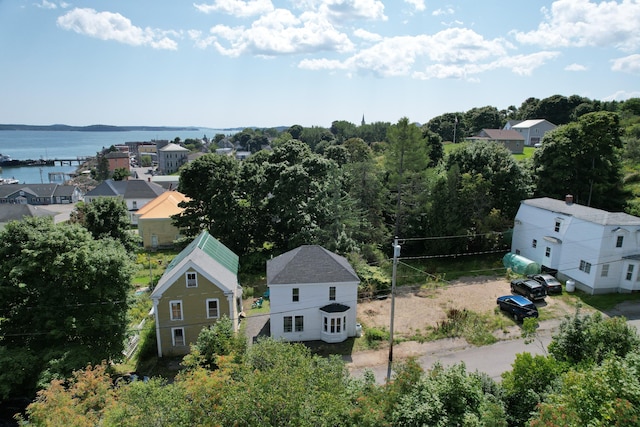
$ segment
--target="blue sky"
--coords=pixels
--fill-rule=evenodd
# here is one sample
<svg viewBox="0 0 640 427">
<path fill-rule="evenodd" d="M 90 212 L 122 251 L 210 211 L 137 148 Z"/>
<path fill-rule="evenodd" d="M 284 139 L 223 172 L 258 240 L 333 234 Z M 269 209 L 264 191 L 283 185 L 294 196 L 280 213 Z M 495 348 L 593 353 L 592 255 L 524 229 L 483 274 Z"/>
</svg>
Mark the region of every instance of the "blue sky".
<svg viewBox="0 0 640 427">
<path fill-rule="evenodd" d="M 116 1 L 0 0 L 0 123 L 88 125 L 92 124 L 226 127 L 299 125 L 329 127 L 333 120 L 346 120 L 359 124 L 361 119 L 396 123 L 402 116 L 421 124 L 440 114 L 489 105 L 502 109 L 514 104 L 518 108 L 526 98 L 576 94 L 598 100 L 621 100 L 640 96 L 640 0 L 598 1 L 580 0 L 535 1 L 325 0 L 276 0 Z"/>
</svg>

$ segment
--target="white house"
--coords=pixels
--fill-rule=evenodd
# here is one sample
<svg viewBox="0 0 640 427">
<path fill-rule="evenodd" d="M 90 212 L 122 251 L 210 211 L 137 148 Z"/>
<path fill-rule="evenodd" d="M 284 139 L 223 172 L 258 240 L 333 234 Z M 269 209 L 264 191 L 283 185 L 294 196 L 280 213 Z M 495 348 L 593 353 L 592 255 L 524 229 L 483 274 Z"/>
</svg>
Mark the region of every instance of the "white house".
<svg viewBox="0 0 640 427">
<path fill-rule="evenodd" d="M 628 292 L 640 290 L 640 218 L 625 213 L 605 211 L 573 203 L 573 196 L 567 196 L 565 201 L 546 198 L 531 199 L 522 201 L 515 220 L 512 243 L 512 252 L 530 259 L 547 268 L 558 271 L 558 278 L 563 280 L 574 279 L 577 288 L 591 294 L 618 292 Z"/>
<path fill-rule="evenodd" d="M 317 245 L 304 245 L 267 261 L 267 281 L 270 297 L 270 326 L 271 336 L 289 341 L 303 341 L 320 340 L 330 343 L 341 342 L 356 335 L 356 315 L 359 278 L 352 267 L 346 259 Z"/>
<path fill-rule="evenodd" d="M 534 119 L 530 120 L 526 120 L 510 126 L 510 129 L 517 131 L 524 137 L 524 146 L 534 146 L 542 141 L 544 134 L 551 130 L 555 129 L 557 126 L 544 119 Z"/>
</svg>

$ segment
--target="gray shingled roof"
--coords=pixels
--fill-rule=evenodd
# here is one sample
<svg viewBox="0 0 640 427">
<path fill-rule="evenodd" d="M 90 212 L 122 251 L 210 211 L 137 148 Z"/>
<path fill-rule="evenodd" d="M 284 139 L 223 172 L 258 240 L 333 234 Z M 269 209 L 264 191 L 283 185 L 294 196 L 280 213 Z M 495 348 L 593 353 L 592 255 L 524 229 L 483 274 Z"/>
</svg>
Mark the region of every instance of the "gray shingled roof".
<svg viewBox="0 0 640 427">
<path fill-rule="evenodd" d="M 35 195 L 39 197 L 51 197 L 54 193 L 59 184 L 50 183 L 46 184 L 8 184 L 0 185 L 0 197 L 4 198 L 18 191 L 24 191 Z"/>
<path fill-rule="evenodd" d="M 486 134 L 489 138 L 497 141 L 508 140 L 524 140 L 524 137 L 518 132 L 514 130 L 510 129 L 504 130 L 506 129 L 482 129 L 480 136 Z"/>
<path fill-rule="evenodd" d="M 267 266 L 267 284 L 298 284 L 321 283 L 359 282 L 359 278 L 350 264 L 345 258 L 329 251 L 318 245 L 303 245 L 268 261 Z"/>
<path fill-rule="evenodd" d="M 563 200 L 559 200 L 545 197 L 525 200 L 521 203 L 531 206 L 575 217 L 580 219 L 586 221 L 602 225 L 617 225 L 640 226 L 640 218 L 621 212 L 609 212 L 599 209 L 589 207 L 575 203 L 568 203 Z"/>
<path fill-rule="evenodd" d="M 153 199 L 165 191 L 163 187 L 155 183 L 142 180 L 136 180 L 114 181 L 110 179 L 100 184 L 85 195 L 89 197 L 108 196 L 112 197 L 121 195 L 126 199 Z"/>
<path fill-rule="evenodd" d="M 54 217 L 58 214 L 42 207 L 24 204 L 4 204 L 0 206 L 0 223 L 3 223 L 15 220 L 19 221 L 26 217 L 41 217 L 43 216 Z"/>
</svg>

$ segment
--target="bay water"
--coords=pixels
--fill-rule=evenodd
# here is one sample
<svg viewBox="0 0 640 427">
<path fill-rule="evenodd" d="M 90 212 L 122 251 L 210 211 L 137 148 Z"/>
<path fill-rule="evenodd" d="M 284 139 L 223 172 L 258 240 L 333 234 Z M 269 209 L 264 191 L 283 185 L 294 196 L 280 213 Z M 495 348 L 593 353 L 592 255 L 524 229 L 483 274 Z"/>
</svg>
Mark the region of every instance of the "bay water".
<svg viewBox="0 0 640 427">
<path fill-rule="evenodd" d="M 174 141 L 177 137 L 182 141 L 189 139 L 202 139 L 206 137 L 212 140 L 216 134 L 231 135 L 237 131 L 206 128 L 200 128 L 196 130 L 126 131 L 105 132 L 75 131 L 23 130 L 0 130 L 0 154 L 10 157 L 15 160 L 33 160 L 74 159 L 85 157 L 94 156 L 104 148 L 128 142 L 149 142 L 155 140 L 165 140 Z M 37 183 L 62 182 L 49 180 L 49 173 L 55 172 L 64 174 L 75 173 L 78 167 L 78 162 L 72 162 L 72 165 L 36 166 L 29 166 L 13 167 L 1 165 L 0 177 L 17 179 L 21 183 L 33 184 Z"/>
</svg>

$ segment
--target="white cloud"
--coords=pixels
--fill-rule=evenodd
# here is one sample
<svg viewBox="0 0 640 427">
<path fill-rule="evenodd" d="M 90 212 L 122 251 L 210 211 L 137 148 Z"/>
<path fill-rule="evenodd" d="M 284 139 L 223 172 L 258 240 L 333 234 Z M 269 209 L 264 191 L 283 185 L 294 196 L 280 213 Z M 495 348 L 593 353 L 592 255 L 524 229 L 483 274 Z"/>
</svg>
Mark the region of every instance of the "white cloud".
<svg viewBox="0 0 640 427">
<path fill-rule="evenodd" d="M 435 16 L 449 15 L 454 14 L 454 9 L 450 7 L 444 9 L 442 8 L 437 9 L 432 12 L 432 15 Z"/>
<path fill-rule="evenodd" d="M 299 63 L 298 67 L 302 69 L 315 70 L 343 70 L 348 69 L 347 65 L 342 62 L 337 60 L 321 59 L 305 59 Z"/>
<path fill-rule="evenodd" d="M 425 11 L 426 9 L 425 1 L 423 0 L 403 0 L 407 3 L 414 7 L 415 10 L 419 12 Z"/>
<path fill-rule="evenodd" d="M 150 46 L 157 49 L 177 50 L 177 43 L 173 40 L 166 36 L 169 32 L 148 28 L 142 28 L 134 26 L 129 19 L 118 13 L 104 12 L 97 12 L 93 9 L 87 9 L 77 8 L 57 18 L 57 24 L 60 28 L 103 40 L 112 40 L 135 46 Z"/>
<path fill-rule="evenodd" d="M 616 59 L 612 61 L 613 64 L 611 68 L 614 71 L 620 71 L 633 74 L 640 74 L 640 54 L 634 54 L 629 56 L 621 58 Z"/>
<path fill-rule="evenodd" d="M 56 3 L 50 2 L 46 0 L 42 0 L 42 2 L 36 4 L 37 7 L 45 9 L 57 9 L 57 7 L 58 7 Z"/>
<path fill-rule="evenodd" d="M 334 66 L 337 70 L 346 68 L 361 73 L 371 73 L 377 76 L 412 76 L 419 79 L 452 77 L 460 78 L 486 70 L 491 63 L 501 58 L 508 58 L 508 50 L 513 47 L 503 39 L 488 40 L 471 30 L 467 29 L 454 28 L 442 31 L 434 35 L 403 36 L 386 38 L 370 47 L 362 50 L 341 62 L 336 61 L 304 62 L 299 65 L 308 68 L 321 66 L 326 69 Z M 525 68 L 534 69 L 532 58 L 521 56 L 522 70 L 517 61 L 502 66 L 511 68 L 515 73 L 526 74 Z M 544 62 L 544 54 L 537 59 Z"/>
<path fill-rule="evenodd" d="M 617 91 L 611 95 L 607 96 L 602 99 L 604 101 L 624 101 L 631 98 L 635 98 L 640 97 L 640 91 L 624 91 L 620 90 L 622 91 Z"/>
<path fill-rule="evenodd" d="M 322 0 L 318 8 L 319 13 L 325 16 L 330 20 L 334 22 L 342 22 L 354 20 L 380 20 L 385 21 L 388 19 L 384 12 L 384 4 L 378 0 Z"/>
<path fill-rule="evenodd" d="M 586 71 L 587 69 L 587 67 L 583 65 L 575 63 L 569 65 L 564 68 L 567 71 Z"/>
<path fill-rule="evenodd" d="M 271 0 L 251 0 L 247 1 L 237 0 L 216 0 L 211 4 L 198 4 L 194 3 L 194 7 L 203 13 L 220 12 L 230 15 L 240 17 L 246 17 L 264 14 L 273 11 L 274 7 Z"/>
<path fill-rule="evenodd" d="M 363 29 L 356 29 L 353 34 L 357 37 L 363 40 L 372 42 L 376 42 L 382 40 L 383 38 L 381 35 L 370 32 Z"/>
<path fill-rule="evenodd" d="M 640 47 L 640 31 L 638 31 L 638 22 L 640 22 L 640 2 L 636 0 L 608 1 L 594 2 L 587 0 L 557 0 L 552 4 L 551 9 L 543 8 L 542 12 L 546 15 L 544 22 L 540 23 L 537 30 L 529 32 L 512 32 L 519 42 L 557 48 L 573 46 L 580 47 L 590 46 L 605 47 L 612 47 L 626 51 L 631 51 Z"/>
<path fill-rule="evenodd" d="M 345 34 L 339 31 L 323 17 L 315 13 L 304 13 L 299 17 L 294 16 L 290 11 L 283 9 L 277 9 L 254 21 L 250 28 L 218 25 L 210 29 L 210 38 L 195 41 L 199 46 L 210 45 L 214 46 L 221 54 L 234 57 L 245 54 L 269 56 L 310 53 L 321 51 L 333 51 L 343 53 L 353 51 L 353 44 Z"/>
</svg>

